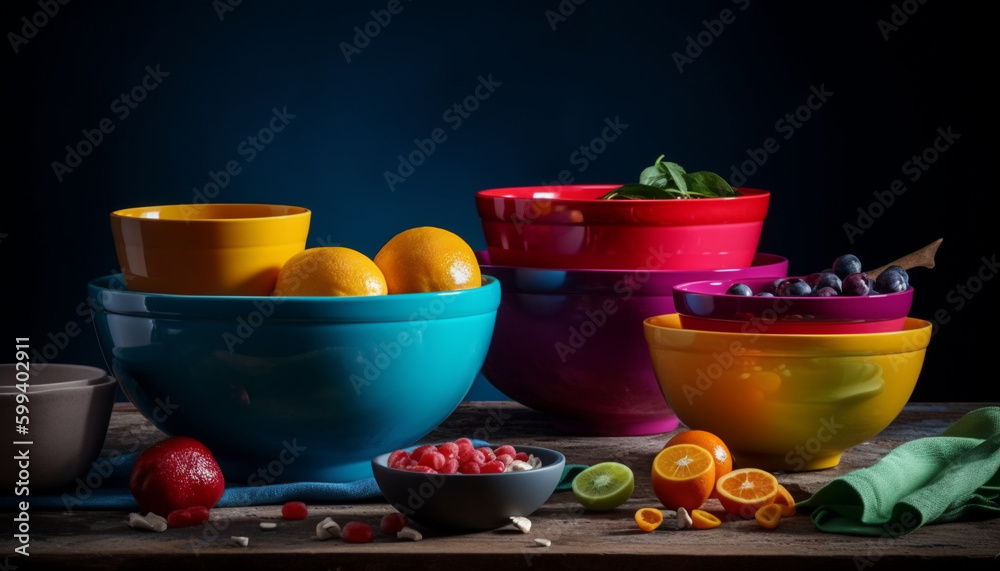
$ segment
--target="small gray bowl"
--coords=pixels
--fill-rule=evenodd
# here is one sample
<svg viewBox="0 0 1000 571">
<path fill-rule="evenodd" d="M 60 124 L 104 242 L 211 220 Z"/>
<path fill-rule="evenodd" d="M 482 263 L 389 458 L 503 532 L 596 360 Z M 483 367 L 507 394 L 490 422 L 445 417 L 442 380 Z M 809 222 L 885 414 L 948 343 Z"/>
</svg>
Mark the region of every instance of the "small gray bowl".
<svg viewBox="0 0 1000 571">
<path fill-rule="evenodd" d="M 100 454 L 107 433 L 114 404 L 117 386 L 116 380 L 101 369 L 82 365 L 62 364 L 30 365 L 23 391 L 18 388 L 25 376 L 23 366 L 8 363 L 0 365 L 0 417 L 14 424 L 21 418 L 28 433 L 3 439 L 0 452 L 6 460 L 0 463 L 0 481 L 7 489 L 26 488 L 33 494 L 58 491 L 86 474 Z"/>
<path fill-rule="evenodd" d="M 540 458 L 542 465 L 532 470 L 494 474 L 432 474 L 395 469 L 387 466 L 388 453 L 377 456 L 372 461 L 374 477 L 384 497 L 394 508 L 422 526 L 443 531 L 486 531 L 509 525 L 511 516 L 528 516 L 544 504 L 555 490 L 562 476 L 566 462 L 563 454 L 555 450 L 531 446 L 513 446 L 519 452 L 525 452 Z"/>
</svg>

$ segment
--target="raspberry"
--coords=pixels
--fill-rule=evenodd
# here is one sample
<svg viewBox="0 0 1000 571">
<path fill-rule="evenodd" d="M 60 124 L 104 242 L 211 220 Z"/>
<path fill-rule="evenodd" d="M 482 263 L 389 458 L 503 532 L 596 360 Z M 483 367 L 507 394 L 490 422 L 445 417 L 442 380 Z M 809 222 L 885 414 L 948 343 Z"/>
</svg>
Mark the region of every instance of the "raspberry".
<svg viewBox="0 0 1000 571">
<path fill-rule="evenodd" d="M 210 514 L 209 508 L 202 506 L 193 506 L 186 508 L 178 509 L 171 512 L 167 518 L 167 522 L 170 527 L 183 527 L 196 525 L 208 521 Z"/>
<path fill-rule="evenodd" d="M 514 459 L 519 461 L 528 462 L 530 458 L 529 454 L 525 452 L 519 452 L 515 455 Z"/>
<path fill-rule="evenodd" d="M 474 450 L 474 446 L 471 440 L 463 437 L 455 440 L 455 444 L 459 447 L 459 456 L 463 455 L 469 451 Z"/>
<path fill-rule="evenodd" d="M 391 468 L 402 469 L 406 466 L 410 459 L 410 454 L 404 450 L 396 450 L 390 454 L 387 460 L 387 466 Z"/>
<path fill-rule="evenodd" d="M 496 461 L 499 461 L 503 463 L 504 467 L 508 466 L 514 461 L 514 457 L 508 454 L 498 454 L 496 457 Z"/>
<path fill-rule="evenodd" d="M 405 527 L 408 523 L 408 519 L 404 514 L 397 512 L 393 512 L 384 515 L 381 520 L 380 525 L 380 531 L 385 534 L 394 535 Z"/>
<path fill-rule="evenodd" d="M 477 474 L 481 473 L 481 468 L 482 464 L 475 462 L 466 462 L 468 463 L 461 464 L 459 468 L 459 473 L 466 474 Z"/>
<path fill-rule="evenodd" d="M 513 446 L 509 445 L 501 445 L 494 450 L 494 455 L 497 456 L 504 455 L 508 455 L 513 458 L 517 453 Z"/>
<path fill-rule="evenodd" d="M 476 449 L 483 453 L 485 457 L 486 461 L 490 461 L 495 460 L 495 455 L 493 450 L 487 446 Z"/>
<path fill-rule="evenodd" d="M 439 471 L 442 474 L 453 474 L 457 472 L 459 468 L 460 464 L 459 460 L 455 458 L 451 458 L 446 461 L 444 465 Z"/>
<path fill-rule="evenodd" d="M 290 520 L 298 520 L 305 519 L 309 513 L 307 507 L 304 502 L 296 501 L 290 501 L 283 505 L 281 510 L 283 518 Z"/>
<path fill-rule="evenodd" d="M 341 536 L 344 541 L 350 543 L 369 543 L 373 541 L 374 535 L 374 531 L 369 525 L 362 522 L 352 521 L 346 524 L 342 529 Z"/>
<path fill-rule="evenodd" d="M 432 468 L 421 464 L 409 466 L 406 469 L 409 471 L 437 474 L 438 472 Z"/>
<path fill-rule="evenodd" d="M 457 457 L 459 450 L 459 446 L 453 442 L 449 442 L 439 445 L 437 449 L 440 453 L 444 455 L 446 459 Z"/>
<path fill-rule="evenodd" d="M 440 472 L 446 461 L 446 456 L 435 450 L 426 452 L 419 458 L 419 464 L 431 468 L 436 471 Z"/>
<path fill-rule="evenodd" d="M 482 465 L 480 469 L 480 473 L 485 474 L 497 473 L 501 473 L 505 471 L 505 466 L 502 461 L 497 460 L 493 460 Z"/>
<path fill-rule="evenodd" d="M 472 449 L 464 454 L 459 458 L 460 464 L 465 464 L 471 462 L 478 464 L 482 464 L 486 462 L 486 456 L 483 452 L 479 450 Z"/>
<path fill-rule="evenodd" d="M 419 462 L 424 453 L 431 451 L 435 451 L 438 449 L 433 445 L 422 445 L 413 450 L 410 454 L 411 458 L 416 461 Z"/>
</svg>

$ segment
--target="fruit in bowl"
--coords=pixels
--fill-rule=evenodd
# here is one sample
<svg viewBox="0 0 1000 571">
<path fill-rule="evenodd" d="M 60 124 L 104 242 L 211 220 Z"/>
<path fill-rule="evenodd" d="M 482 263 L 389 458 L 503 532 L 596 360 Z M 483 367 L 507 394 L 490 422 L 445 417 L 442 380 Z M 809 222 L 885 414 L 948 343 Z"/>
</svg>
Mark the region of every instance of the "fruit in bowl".
<svg viewBox="0 0 1000 571">
<path fill-rule="evenodd" d="M 635 435 L 668 432 L 677 427 L 677 419 L 666 404 L 652 371 L 641 322 L 647 317 L 673 311 L 672 286 L 694 279 L 786 275 L 788 259 L 771 254 L 758 254 L 750 267 L 720 270 L 572 270 L 513 267 L 493 264 L 489 252 L 478 252 L 483 274 L 498 278 L 502 291 L 495 332 L 482 369 L 483 376 L 505 395 L 548 416 L 556 430 L 567 433 L 595 435 Z"/>
<path fill-rule="evenodd" d="M 690 428 L 710 432 L 725 441 L 733 455 L 733 468 L 756 468 L 775 471 L 796 471 L 828 468 L 837 465 L 843 452 L 881 432 L 900 413 L 917 383 L 931 335 L 931 322 L 908 317 L 903 330 L 883 333 L 837 335 L 737 333 L 683 329 L 678 313 L 653 316 L 643 322 L 651 362 L 665 399 L 680 420 Z"/>
<path fill-rule="evenodd" d="M 481 277 L 480 287 L 459 290 L 367 296 L 222 296 L 170 295 L 127 290 L 120 274 L 95 279 L 87 286 L 100 348 L 126 396 L 151 422 L 167 434 L 188 436 L 205 444 L 214 453 L 228 481 L 256 484 L 284 481 L 348 481 L 371 476 L 370 458 L 382 451 L 410 445 L 435 428 L 458 406 L 476 379 L 492 336 L 501 290 L 496 278 Z"/>
</svg>

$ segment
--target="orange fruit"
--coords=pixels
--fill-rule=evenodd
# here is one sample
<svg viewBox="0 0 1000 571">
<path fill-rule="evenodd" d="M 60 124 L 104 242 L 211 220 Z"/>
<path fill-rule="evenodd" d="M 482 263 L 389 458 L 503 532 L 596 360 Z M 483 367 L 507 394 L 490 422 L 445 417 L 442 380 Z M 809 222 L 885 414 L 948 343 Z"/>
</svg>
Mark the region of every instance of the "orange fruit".
<svg viewBox="0 0 1000 571">
<path fill-rule="evenodd" d="M 663 517 L 662 512 L 656 508 L 645 507 L 636 511 L 634 517 L 640 529 L 645 532 L 651 532 L 658 528 L 663 523 Z"/>
<path fill-rule="evenodd" d="M 304 250 L 296 254 L 285 263 L 279 273 L 274 292 L 275 296 L 346 296 L 385 295 L 387 291 L 386 281 L 381 271 L 370 258 L 355 250 L 343 247 L 317 247 Z"/>
<path fill-rule="evenodd" d="M 693 444 L 678 444 L 662 449 L 654 458 L 652 470 L 652 481 L 654 492 L 663 505 L 669 509 L 675 510 L 682 506 L 689 511 L 701 507 L 710 496 L 715 484 L 715 461 L 706 449 Z"/>
<path fill-rule="evenodd" d="M 447 230 L 434 227 L 416 227 L 401 232 L 390 239 L 374 257 L 374 261 L 384 274 L 390 294 L 459 290 L 482 286 L 481 270 L 472 248 L 459 236 Z"/>
<path fill-rule="evenodd" d="M 715 461 L 715 473 L 716 481 L 733 470 L 733 463 L 732 456 L 728 448 L 721 438 L 710 432 L 702 430 L 686 430 L 675 435 L 668 440 L 664 448 L 676 444 L 694 444 L 706 449 L 711 454 Z M 714 488 L 710 497 L 717 497 Z"/>
<path fill-rule="evenodd" d="M 706 511 L 698 509 L 690 511 L 690 515 L 692 519 L 692 527 L 696 529 L 709 529 L 717 527 L 721 524 L 721 520 L 714 515 Z"/>
<path fill-rule="evenodd" d="M 754 516 L 759 526 L 766 529 L 773 529 L 778 526 L 782 518 L 782 505 L 772 503 L 761 507 L 755 512 Z"/>
<path fill-rule="evenodd" d="M 785 517 L 793 515 L 796 513 L 795 506 L 795 501 L 791 494 L 783 485 L 779 484 L 778 488 L 778 492 L 773 503 L 780 505 L 782 509 L 782 516 Z"/>
<path fill-rule="evenodd" d="M 755 512 L 760 508 L 773 502 L 778 493 L 779 482 L 772 474 L 763 470 L 755 468 L 744 468 L 734 470 L 720 478 L 716 483 L 717 498 L 727 513 L 748 519 L 754 517 Z"/>
</svg>

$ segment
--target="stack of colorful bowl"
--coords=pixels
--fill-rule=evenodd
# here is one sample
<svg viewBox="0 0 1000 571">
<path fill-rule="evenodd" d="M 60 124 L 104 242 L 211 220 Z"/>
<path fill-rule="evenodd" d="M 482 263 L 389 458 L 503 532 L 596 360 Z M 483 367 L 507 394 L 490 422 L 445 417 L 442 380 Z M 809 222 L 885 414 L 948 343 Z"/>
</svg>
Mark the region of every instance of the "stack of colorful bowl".
<svg viewBox="0 0 1000 571">
<path fill-rule="evenodd" d="M 482 369 L 484 377 L 510 398 L 548 415 L 557 431 L 594 435 L 637 435 L 667 432 L 677 428 L 678 420 L 666 403 L 651 366 L 643 331 L 644 318 L 674 312 L 673 286 L 694 280 L 737 279 L 787 275 L 786 258 L 756 252 L 771 194 L 757 189 L 739 189 L 736 197 L 675 200 L 608 200 L 600 198 L 618 185 L 579 185 L 488 189 L 478 192 L 475 198 L 488 249 L 479 253 L 483 274 L 497 277 L 503 290 L 494 335 Z"/>
<path fill-rule="evenodd" d="M 836 467 L 843 452 L 879 433 L 899 414 L 915 387 L 931 335 L 931 323 L 908 316 L 914 293 L 912 286 L 900 292 L 826 296 L 792 295 L 780 281 L 807 281 L 807 277 L 696 281 L 674 286 L 675 311 L 651 317 L 644 324 L 652 364 L 665 398 L 684 425 L 714 433 L 726 442 L 738 467 L 755 467 L 775 471 L 798 471 Z"/>
</svg>

